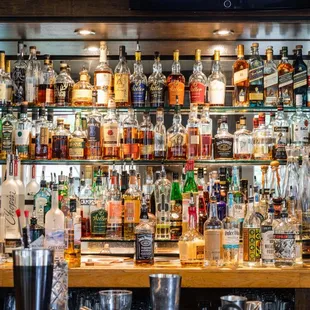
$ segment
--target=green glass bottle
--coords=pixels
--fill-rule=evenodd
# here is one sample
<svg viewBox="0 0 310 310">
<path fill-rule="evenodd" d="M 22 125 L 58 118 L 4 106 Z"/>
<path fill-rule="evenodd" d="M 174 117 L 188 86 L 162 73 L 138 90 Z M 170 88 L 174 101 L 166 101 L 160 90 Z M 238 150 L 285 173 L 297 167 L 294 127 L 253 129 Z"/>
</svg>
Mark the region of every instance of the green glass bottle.
<svg viewBox="0 0 310 310">
<path fill-rule="evenodd" d="M 171 205 L 171 211 L 170 220 L 171 224 L 170 229 L 171 239 L 174 240 L 179 240 L 179 238 L 182 234 L 182 196 L 181 189 L 179 181 L 179 174 L 177 173 L 173 173 L 173 181 L 171 191 L 170 201 Z"/>
</svg>

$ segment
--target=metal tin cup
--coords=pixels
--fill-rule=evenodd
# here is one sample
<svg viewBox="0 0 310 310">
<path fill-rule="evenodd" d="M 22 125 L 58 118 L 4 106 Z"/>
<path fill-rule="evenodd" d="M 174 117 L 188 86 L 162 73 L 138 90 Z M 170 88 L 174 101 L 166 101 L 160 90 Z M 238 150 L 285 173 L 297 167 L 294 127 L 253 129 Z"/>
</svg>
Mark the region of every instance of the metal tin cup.
<svg viewBox="0 0 310 310">
<path fill-rule="evenodd" d="M 131 309 L 132 299 L 132 291 L 126 290 L 104 290 L 99 292 L 102 310 L 129 310 Z"/>
<path fill-rule="evenodd" d="M 179 310 L 180 301 L 181 281 L 181 276 L 174 274 L 151 274 L 150 277 L 150 282 L 151 304 L 153 310 Z"/>
<path fill-rule="evenodd" d="M 50 310 L 50 303 L 52 287 L 53 273 L 54 253 L 52 250 L 42 249 L 21 249 L 17 250 L 13 250 L 13 263 L 14 283 L 16 303 L 16 310 Z"/>
</svg>

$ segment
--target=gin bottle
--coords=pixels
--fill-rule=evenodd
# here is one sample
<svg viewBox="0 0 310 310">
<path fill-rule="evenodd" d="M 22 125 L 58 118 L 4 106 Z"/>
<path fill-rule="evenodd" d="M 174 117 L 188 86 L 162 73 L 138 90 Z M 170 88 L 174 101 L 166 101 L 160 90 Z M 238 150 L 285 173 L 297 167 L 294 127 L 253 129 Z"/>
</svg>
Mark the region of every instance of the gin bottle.
<svg viewBox="0 0 310 310">
<path fill-rule="evenodd" d="M 200 153 L 201 159 L 211 159 L 212 157 L 212 127 L 213 123 L 211 118 L 209 114 L 209 107 L 204 105 L 203 109 L 200 122 L 200 143 L 201 149 Z"/>
<path fill-rule="evenodd" d="M 164 122 L 164 113 L 163 109 L 157 109 L 156 114 L 156 123 L 154 129 L 154 158 L 157 159 L 166 159 L 167 145 L 166 128 Z"/>
</svg>

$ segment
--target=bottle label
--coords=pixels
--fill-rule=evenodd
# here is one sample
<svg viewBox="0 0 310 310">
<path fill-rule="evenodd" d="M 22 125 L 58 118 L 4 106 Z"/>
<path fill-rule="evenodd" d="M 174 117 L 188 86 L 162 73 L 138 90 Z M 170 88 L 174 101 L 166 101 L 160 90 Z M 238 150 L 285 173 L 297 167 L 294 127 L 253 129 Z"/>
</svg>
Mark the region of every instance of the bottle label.
<svg viewBox="0 0 310 310">
<path fill-rule="evenodd" d="M 129 98 L 129 75 L 126 73 L 115 73 L 114 78 L 114 85 L 115 97 L 115 101 L 116 103 L 121 102 L 128 102 Z"/>
<path fill-rule="evenodd" d="M 17 202 L 17 195 L 16 191 L 14 188 L 10 189 L 8 194 L 4 194 L 1 201 L 4 209 L 3 211 L 5 218 L 5 234 L 6 238 L 19 238 L 18 225 L 18 221 L 15 211 L 16 213 L 17 207 L 18 209 Z"/>
<path fill-rule="evenodd" d="M 49 137 L 49 129 L 46 127 L 41 127 L 40 130 L 40 145 L 48 145 Z"/>
<path fill-rule="evenodd" d="M 292 143 L 303 143 L 308 144 L 309 140 L 308 125 L 308 120 L 305 120 L 303 124 L 302 123 L 296 124 L 292 124 Z"/>
<path fill-rule="evenodd" d="M 45 235 L 44 246 L 45 248 L 54 250 L 54 253 L 55 259 L 60 259 L 58 260 L 64 259 L 65 241 L 65 231 L 63 230 L 53 230 L 45 229 Z"/>
<path fill-rule="evenodd" d="M 274 73 L 267 75 L 264 76 L 264 88 L 268 88 L 272 86 L 275 86 L 275 84 L 277 89 L 278 81 L 278 72 L 274 72 Z"/>
<path fill-rule="evenodd" d="M 186 137 L 185 135 L 180 133 L 177 133 L 172 136 L 169 136 L 169 138 L 168 142 L 171 146 L 171 150 L 172 156 L 177 157 L 186 157 Z"/>
<path fill-rule="evenodd" d="M 26 81 L 25 85 L 26 89 L 26 100 L 29 102 L 34 102 L 36 90 L 34 78 L 30 77 L 26 77 Z"/>
<path fill-rule="evenodd" d="M 44 246 L 44 235 L 42 234 L 41 236 L 31 242 L 31 248 L 34 249 L 42 249 Z"/>
<path fill-rule="evenodd" d="M 155 152 L 158 151 L 156 152 L 162 151 L 163 153 L 166 149 L 166 137 L 164 133 L 157 132 L 155 130 L 154 148 Z"/>
<path fill-rule="evenodd" d="M 179 246 L 180 260 L 183 261 L 199 260 L 203 260 L 204 258 L 204 253 L 205 249 L 204 242 L 203 240 L 198 240 L 194 241 L 179 241 Z"/>
<path fill-rule="evenodd" d="M 88 137 L 88 141 L 95 142 L 100 142 L 100 122 L 95 120 L 93 118 L 91 122 L 88 122 L 87 133 Z"/>
<path fill-rule="evenodd" d="M 6 99 L 6 84 L 4 83 L 0 83 L 0 101 L 5 101 Z"/>
<path fill-rule="evenodd" d="M 95 85 L 97 89 L 97 102 L 95 103 L 102 105 L 108 105 L 109 97 L 112 81 L 112 77 L 111 73 L 95 73 L 96 75 L 96 85 Z"/>
<path fill-rule="evenodd" d="M 226 138 L 220 139 L 216 138 L 215 140 L 214 151 L 214 157 L 215 159 L 222 158 L 233 158 L 233 138 Z"/>
<path fill-rule="evenodd" d="M 260 101 L 264 99 L 263 86 L 264 85 L 250 85 L 249 88 L 249 99 L 255 101 Z"/>
<path fill-rule="evenodd" d="M 55 98 L 56 104 L 61 105 L 62 105 L 66 103 L 71 103 L 72 98 L 72 85 L 68 83 L 56 83 L 55 86 Z"/>
<path fill-rule="evenodd" d="M 137 233 L 135 237 L 136 260 L 153 260 L 154 256 L 154 234 L 150 233 Z"/>
<path fill-rule="evenodd" d="M 118 146 L 119 142 L 118 143 L 119 135 L 119 127 L 117 123 L 113 123 L 109 124 L 104 124 L 103 127 L 103 143 L 105 147 L 113 147 Z"/>
<path fill-rule="evenodd" d="M 85 218 L 89 218 L 89 213 L 90 205 L 93 205 L 94 199 L 90 198 L 81 198 L 80 201 L 81 209 L 83 212 L 83 217 Z"/>
<path fill-rule="evenodd" d="M 35 209 L 37 218 L 37 222 L 40 226 L 44 227 L 45 219 L 45 208 L 48 202 L 46 198 L 42 197 L 39 197 L 35 199 Z"/>
<path fill-rule="evenodd" d="M 2 150 L 8 152 L 12 152 L 13 150 L 13 141 L 14 129 L 12 123 L 8 121 L 5 121 L 2 125 Z"/>
<path fill-rule="evenodd" d="M 91 102 L 92 100 L 92 90 L 90 89 L 73 89 L 72 94 L 72 100 L 73 102 L 78 101 L 82 101 L 80 100 Z"/>
<path fill-rule="evenodd" d="M 139 223 L 140 213 L 140 200 L 125 200 L 124 205 L 124 223 Z"/>
<path fill-rule="evenodd" d="M 247 228 L 243 227 L 243 260 L 247 262 L 259 262 L 261 257 L 260 248 L 261 236 L 261 232 L 260 228 Z"/>
<path fill-rule="evenodd" d="M 252 141 L 251 137 L 243 136 L 239 136 L 238 139 L 237 144 L 238 142 L 237 149 L 237 154 L 252 154 Z"/>
<path fill-rule="evenodd" d="M 223 248 L 226 249 L 238 249 L 239 247 L 239 229 L 237 228 L 233 228 L 235 229 L 224 229 L 223 232 Z"/>
<path fill-rule="evenodd" d="M 295 74 L 294 74 L 293 78 L 294 82 L 294 89 L 304 86 L 308 85 L 307 84 L 307 71 L 305 70 L 300 72 L 299 72 Z"/>
<path fill-rule="evenodd" d="M 153 155 L 154 153 L 154 147 L 153 143 L 148 143 L 150 144 L 141 144 L 140 147 L 140 155 L 142 156 L 146 156 Z"/>
<path fill-rule="evenodd" d="M 261 243 L 262 241 L 261 248 L 261 252 L 262 262 L 265 263 L 270 263 L 274 262 L 274 241 L 273 237 L 274 233 L 273 228 L 270 224 L 270 226 L 264 226 L 266 225 L 262 226 L 261 227 L 261 236 L 262 238 Z"/>
<path fill-rule="evenodd" d="M 249 79 L 250 85 L 255 85 L 262 84 L 263 82 L 263 76 L 264 66 L 262 65 L 249 70 Z M 260 80 L 262 80 L 258 83 L 257 83 Z M 256 82 L 256 83 L 252 83 L 255 82 Z"/>
<path fill-rule="evenodd" d="M 292 72 L 289 72 L 285 73 L 281 75 L 279 75 L 279 88 L 281 88 L 288 85 L 293 84 L 293 74 Z"/>
<path fill-rule="evenodd" d="M 55 100 L 54 99 L 54 89 L 48 88 L 46 90 L 45 103 L 53 104 Z"/>
<path fill-rule="evenodd" d="M 190 93 L 190 103 L 199 104 L 203 104 L 205 103 L 206 85 L 200 82 L 192 82 L 190 85 L 189 89 Z"/>
<path fill-rule="evenodd" d="M 211 82 L 209 88 L 209 101 L 211 105 L 224 105 L 225 103 L 225 83 L 215 80 Z"/>
<path fill-rule="evenodd" d="M 184 103 L 184 99 L 185 85 L 183 82 L 175 80 L 173 80 L 168 84 L 169 102 L 170 105 L 175 105 L 176 103 L 176 96 L 178 96 L 178 103 L 179 105 L 183 105 Z"/>
<path fill-rule="evenodd" d="M 14 102 L 20 102 L 24 101 L 25 97 L 25 76 L 26 72 L 25 68 L 19 67 L 15 67 L 12 73 L 12 78 L 16 86 L 16 92 L 14 92 Z"/>
<path fill-rule="evenodd" d="M 165 83 L 154 81 L 149 87 L 149 94 L 150 98 L 149 98 L 151 106 L 164 106 L 165 100 Z"/>
<path fill-rule="evenodd" d="M 275 259 L 277 260 L 286 259 L 290 259 L 294 260 L 296 255 L 296 243 L 294 231 L 289 233 L 284 233 L 282 234 L 274 233 L 274 251 Z"/>
<path fill-rule="evenodd" d="M 265 75 L 264 80 L 264 86 L 266 95 L 265 100 L 265 105 L 275 105 L 277 104 L 278 92 L 278 72 L 276 72 L 274 73 L 269 75 Z"/>
<path fill-rule="evenodd" d="M 249 71 L 247 67 L 246 69 L 243 69 L 238 71 L 234 73 L 233 80 L 233 84 L 236 85 L 239 83 L 246 81 L 247 81 L 249 75 Z"/>
<path fill-rule="evenodd" d="M 91 227 L 91 233 L 93 234 L 100 235 L 104 235 L 106 234 L 107 226 L 107 212 L 102 208 L 100 208 L 92 212 L 91 213 L 90 217 Z"/>
<path fill-rule="evenodd" d="M 133 83 L 131 83 L 131 88 L 132 104 L 135 105 L 140 106 L 144 106 L 145 104 L 146 92 L 146 88 L 147 88 L 146 84 L 141 82 L 142 81 L 137 81 Z"/>
<path fill-rule="evenodd" d="M 28 130 L 16 130 L 15 133 L 15 144 L 17 148 L 19 153 L 23 153 L 27 152 L 29 147 L 30 131 Z"/>
<path fill-rule="evenodd" d="M 77 158 L 77 157 L 82 159 L 84 158 L 85 148 L 85 143 L 84 139 L 76 138 L 71 138 L 69 141 L 69 157 L 73 157 Z"/>
<path fill-rule="evenodd" d="M 113 224 L 122 224 L 122 206 L 121 201 L 109 201 L 108 204 L 108 223 Z"/>
<path fill-rule="evenodd" d="M 275 157 L 280 159 L 282 158 L 286 158 L 286 153 L 285 148 L 288 143 L 289 145 L 289 127 L 287 126 L 275 126 L 273 129 L 273 130 L 275 134 Z"/>
<path fill-rule="evenodd" d="M 79 223 L 75 223 L 74 226 L 74 248 L 76 249 L 80 249 L 81 242 L 82 230 L 82 226 L 80 222 Z"/>
<path fill-rule="evenodd" d="M 211 261 L 217 261 L 221 259 L 221 251 L 222 241 L 221 243 L 222 235 L 222 231 L 219 229 L 209 229 L 204 231 L 205 245 L 205 259 Z"/>
</svg>

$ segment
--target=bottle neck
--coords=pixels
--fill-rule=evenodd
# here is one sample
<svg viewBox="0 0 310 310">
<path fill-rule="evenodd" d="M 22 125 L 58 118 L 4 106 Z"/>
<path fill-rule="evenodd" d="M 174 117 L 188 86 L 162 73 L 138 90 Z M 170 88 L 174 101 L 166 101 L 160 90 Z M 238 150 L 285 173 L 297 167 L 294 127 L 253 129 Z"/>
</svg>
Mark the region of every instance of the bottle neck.
<svg viewBox="0 0 310 310">
<path fill-rule="evenodd" d="M 173 124 L 181 124 L 182 121 L 182 117 L 180 113 L 178 112 L 177 111 L 174 115 L 173 120 Z"/>
<path fill-rule="evenodd" d="M 159 60 L 155 60 L 154 64 L 153 65 L 153 73 L 162 73 L 162 66 Z"/>
<path fill-rule="evenodd" d="M 180 74 L 181 67 L 180 64 L 179 60 L 174 60 L 173 64 L 172 65 L 172 74 Z"/>
<path fill-rule="evenodd" d="M 196 230 L 197 224 L 197 216 L 196 207 L 194 206 L 189 206 L 188 210 L 189 214 L 189 230 Z"/>
<path fill-rule="evenodd" d="M 141 61 L 139 60 L 137 60 L 134 64 L 134 74 L 143 74 L 143 66 Z"/>
<path fill-rule="evenodd" d="M 100 59 L 99 61 L 101 65 L 107 64 L 107 49 L 103 48 L 102 48 L 100 50 Z"/>
<path fill-rule="evenodd" d="M 59 201 L 58 190 L 53 190 L 52 193 L 52 208 L 55 212 L 59 207 Z"/>
<path fill-rule="evenodd" d="M 212 201 L 210 204 L 210 210 L 209 219 L 214 218 L 218 218 L 217 206 L 217 202 L 216 201 Z"/>
<path fill-rule="evenodd" d="M 214 60 L 213 62 L 212 69 L 212 73 L 219 73 L 221 70 L 220 61 L 218 60 Z"/>
</svg>

